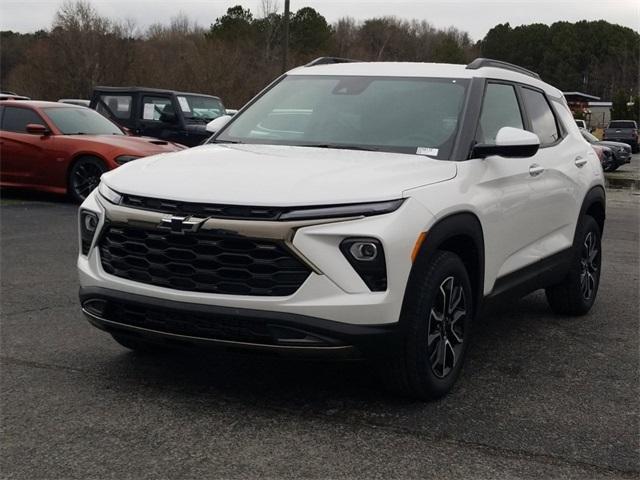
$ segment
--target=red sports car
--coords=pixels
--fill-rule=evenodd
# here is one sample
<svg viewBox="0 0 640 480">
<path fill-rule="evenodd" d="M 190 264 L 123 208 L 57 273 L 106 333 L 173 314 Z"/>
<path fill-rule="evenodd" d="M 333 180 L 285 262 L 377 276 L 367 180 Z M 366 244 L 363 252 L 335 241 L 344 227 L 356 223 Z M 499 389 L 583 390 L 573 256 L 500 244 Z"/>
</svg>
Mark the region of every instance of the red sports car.
<svg viewBox="0 0 640 480">
<path fill-rule="evenodd" d="M 180 150 L 187 147 L 178 144 L 151 138 L 129 136 L 119 127 L 95 111 L 84 107 L 54 102 L 19 100 L 21 101 L 6 100 L 0 102 L 0 186 L 5 187 L 15 187 L 33 189 L 55 193 L 67 193 L 79 203 L 98 185 L 101 174 L 134 159 L 160 153 Z"/>
</svg>

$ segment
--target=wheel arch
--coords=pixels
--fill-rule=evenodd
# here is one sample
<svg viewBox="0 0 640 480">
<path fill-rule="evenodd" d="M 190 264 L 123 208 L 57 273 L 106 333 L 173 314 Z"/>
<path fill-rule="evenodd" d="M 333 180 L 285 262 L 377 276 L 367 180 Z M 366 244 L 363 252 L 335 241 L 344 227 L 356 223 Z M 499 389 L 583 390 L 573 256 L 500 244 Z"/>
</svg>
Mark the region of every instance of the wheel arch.
<svg viewBox="0 0 640 480">
<path fill-rule="evenodd" d="M 581 206 L 579 218 L 576 227 L 574 235 L 574 241 L 577 234 L 580 220 L 583 216 L 588 215 L 594 218 L 600 227 L 601 235 L 604 231 L 604 227 L 606 218 L 606 194 L 604 189 L 601 184 L 590 189 L 585 196 Z"/>
<path fill-rule="evenodd" d="M 435 252 L 443 250 L 452 252 L 460 257 L 469 275 L 474 295 L 474 304 L 476 314 L 480 309 L 484 293 L 485 256 L 484 235 L 481 223 L 477 216 L 473 213 L 466 211 L 451 214 L 437 221 L 426 233 L 411 270 L 403 303 L 403 310 L 408 298 L 418 283 L 419 272 L 425 270 L 421 267 L 426 265 Z"/>
<path fill-rule="evenodd" d="M 69 193 L 70 178 L 71 172 L 76 163 L 84 158 L 91 158 L 99 160 L 105 166 L 105 170 L 110 170 L 110 166 L 106 158 L 99 154 L 99 153 L 87 151 L 82 151 L 74 154 L 69 161 L 67 167 L 65 175 L 65 188 L 67 193 Z"/>
</svg>

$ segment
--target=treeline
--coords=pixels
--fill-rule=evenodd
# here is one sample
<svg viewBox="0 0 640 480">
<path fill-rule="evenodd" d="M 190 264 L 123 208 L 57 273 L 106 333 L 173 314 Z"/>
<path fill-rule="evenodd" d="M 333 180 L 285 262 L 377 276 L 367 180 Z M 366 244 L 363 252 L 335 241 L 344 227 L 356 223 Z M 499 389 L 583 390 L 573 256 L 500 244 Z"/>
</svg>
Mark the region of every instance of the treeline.
<svg viewBox="0 0 640 480">
<path fill-rule="evenodd" d="M 3 88 L 36 98 L 53 100 L 64 97 L 87 98 L 94 85 L 140 85 L 221 95 L 228 107 L 239 107 L 281 72 L 283 19 L 274 0 L 263 0 L 260 9 L 256 14 L 240 6 L 232 7 L 207 28 L 202 28 L 183 15 L 179 15 L 166 24 L 158 24 L 141 31 L 133 24 L 103 17 L 90 4 L 83 2 L 65 3 L 56 14 L 51 29 L 28 34 L 0 31 L 0 83 Z M 604 97 L 637 93 L 640 35 L 630 29 L 602 22 L 557 23 L 550 26 L 534 25 L 512 28 L 508 24 L 495 26 L 480 42 L 473 42 L 467 34 L 454 28 L 437 29 L 425 21 L 407 21 L 392 17 L 376 18 L 360 21 L 345 17 L 332 25 L 316 10 L 305 6 L 290 15 L 290 38 L 289 67 L 299 65 L 319 56 L 338 56 L 367 60 L 466 63 L 480 55 L 510 61 L 540 72 L 544 79 L 565 90 L 578 90 Z"/>
<path fill-rule="evenodd" d="M 564 91 L 579 91 L 592 94 L 608 100 L 621 95 L 628 98 L 638 94 L 638 84 L 640 80 L 640 34 L 632 29 L 602 21 L 581 21 L 576 23 L 558 22 L 551 25 L 535 24 L 511 28 L 509 24 L 500 24 L 490 30 L 480 44 L 482 55 L 515 63 L 538 72 L 544 80 Z"/>
</svg>

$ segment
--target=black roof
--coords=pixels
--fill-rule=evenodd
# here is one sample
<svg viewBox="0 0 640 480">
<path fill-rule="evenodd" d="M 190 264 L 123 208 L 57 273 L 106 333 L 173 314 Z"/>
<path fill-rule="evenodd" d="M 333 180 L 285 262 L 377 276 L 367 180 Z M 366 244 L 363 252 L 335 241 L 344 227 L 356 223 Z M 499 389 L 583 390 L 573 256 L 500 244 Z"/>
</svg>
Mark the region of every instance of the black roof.
<svg viewBox="0 0 640 480">
<path fill-rule="evenodd" d="M 128 93 L 136 93 L 140 92 L 145 93 L 145 92 L 161 94 L 193 95 L 214 98 L 220 100 L 220 98 L 216 96 L 205 94 L 189 92 L 184 92 L 172 90 L 164 89 L 142 87 L 138 86 L 120 87 L 97 86 L 94 88 L 94 92 L 98 91 L 99 92 Z"/>
</svg>

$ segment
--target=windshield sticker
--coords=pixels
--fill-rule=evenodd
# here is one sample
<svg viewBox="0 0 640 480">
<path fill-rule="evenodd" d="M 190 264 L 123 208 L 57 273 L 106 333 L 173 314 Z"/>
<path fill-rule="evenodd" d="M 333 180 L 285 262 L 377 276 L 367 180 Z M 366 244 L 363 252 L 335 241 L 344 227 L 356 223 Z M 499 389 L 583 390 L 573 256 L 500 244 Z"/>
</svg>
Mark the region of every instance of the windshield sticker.
<svg viewBox="0 0 640 480">
<path fill-rule="evenodd" d="M 416 154 L 420 155 L 433 156 L 437 156 L 439 152 L 439 148 L 422 147 L 418 147 L 416 151 Z"/>
<path fill-rule="evenodd" d="M 182 96 L 178 96 L 177 98 L 183 112 L 191 112 L 191 110 L 188 102 L 186 98 Z"/>
</svg>

